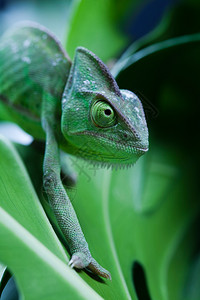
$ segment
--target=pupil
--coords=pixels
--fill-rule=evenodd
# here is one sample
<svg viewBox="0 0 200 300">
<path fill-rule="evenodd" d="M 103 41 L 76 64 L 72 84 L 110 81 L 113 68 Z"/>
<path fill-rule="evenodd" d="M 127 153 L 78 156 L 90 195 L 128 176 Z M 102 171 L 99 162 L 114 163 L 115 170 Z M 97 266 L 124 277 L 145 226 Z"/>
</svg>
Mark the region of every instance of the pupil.
<svg viewBox="0 0 200 300">
<path fill-rule="evenodd" d="M 106 116 L 107 114 L 107 116 L 111 115 L 111 110 L 110 109 L 106 109 L 104 112 Z"/>
</svg>

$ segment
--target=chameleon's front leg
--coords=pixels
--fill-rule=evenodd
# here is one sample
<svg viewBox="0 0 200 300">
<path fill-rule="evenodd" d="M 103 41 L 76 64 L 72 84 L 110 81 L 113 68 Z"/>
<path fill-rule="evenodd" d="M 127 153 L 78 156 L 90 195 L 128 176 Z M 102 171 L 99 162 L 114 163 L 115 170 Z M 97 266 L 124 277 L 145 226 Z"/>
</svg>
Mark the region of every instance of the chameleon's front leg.
<svg viewBox="0 0 200 300">
<path fill-rule="evenodd" d="M 65 190 L 62 184 L 60 176 L 60 172 L 59 151 L 56 139 L 51 125 L 47 118 L 43 118 L 43 127 L 46 133 L 46 143 L 44 163 L 44 181 L 43 181 L 45 190 L 47 194 L 48 198 L 57 220 L 59 225 L 67 240 L 70 250 L 72 257 L 69 263 L 71 267 L 75 267 L 81 269 L 87 267 L 97 274 L 103 277 L 107 278 L 111 278 L 110 273 L 98 264 L 92 257 L 75 212 L 73 207 Z"/>
</svg>

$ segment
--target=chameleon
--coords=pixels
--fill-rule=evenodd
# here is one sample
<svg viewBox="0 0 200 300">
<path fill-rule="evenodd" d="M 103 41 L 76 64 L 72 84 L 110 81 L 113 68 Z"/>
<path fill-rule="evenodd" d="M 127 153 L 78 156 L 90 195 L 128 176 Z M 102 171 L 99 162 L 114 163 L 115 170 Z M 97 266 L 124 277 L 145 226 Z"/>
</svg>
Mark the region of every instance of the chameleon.
<svg viewBox="0 0 200 300">
<path fill-rule="evenodd" d="M 7 120 L 17 123 L 21 128 L 31 135 L 37 140 L 45 142 L 43 169 L 43 185 L 54 214 L 69 246 L 71 258 L 68 264 L 73 268 L 82 269 L 86 268 L 98 276 L 111 279 L 110 272 L 105 269 L 93 258 L 73 207 L 61 180 L 61 168 L 60 155 L 61 151 L 80 157 L 96 165 L 113 168 L 117 167 L 132 166 L 140 156 L 148 151 L 148 130 L 144 112 L 140 99 L 131 91 L 120 89 L 108 68 L 95 54 L 83 47 L 76 48 L 73 61 L 71 61 L 58 39 L 47 29 L 41 25 L 33 22 L 24 21 L 7 30 L 0 38 L 0 110 L 4 112 Z"/>
</svg>

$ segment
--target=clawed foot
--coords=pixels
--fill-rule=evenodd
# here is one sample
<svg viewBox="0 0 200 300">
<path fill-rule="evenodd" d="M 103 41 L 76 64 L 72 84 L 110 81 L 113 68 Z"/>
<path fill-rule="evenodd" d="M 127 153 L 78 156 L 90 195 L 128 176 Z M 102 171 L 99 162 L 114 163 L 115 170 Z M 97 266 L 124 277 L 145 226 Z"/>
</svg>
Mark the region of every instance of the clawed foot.
<svg viewBox="0 0 200 300">
<path fill-rule="evenodd" d="M 69 261 L 69 265 L 71 268 L 75 268 L 73 267 L 80 269 L 86 268 L 89 264 L 91 260 L 92 259 L 88 259 L 88 258 L 85 254 L 81 252 L 78 252 L 73 254 L 71 260 Z"/>
<path fill-rule="evenodd" d="M 90 270 L 95 274 L 99 275 L 100 276 L 111 280 L 111 274 L 105 269 L 101 266 L 92 258 L 88 258 L 84 253 L 78 252 L 73 254 L 71 260 L 69 261 L 69 265 L 71 268 L 75 268 L 82 269 L 87 267 Z"/>
</svg>

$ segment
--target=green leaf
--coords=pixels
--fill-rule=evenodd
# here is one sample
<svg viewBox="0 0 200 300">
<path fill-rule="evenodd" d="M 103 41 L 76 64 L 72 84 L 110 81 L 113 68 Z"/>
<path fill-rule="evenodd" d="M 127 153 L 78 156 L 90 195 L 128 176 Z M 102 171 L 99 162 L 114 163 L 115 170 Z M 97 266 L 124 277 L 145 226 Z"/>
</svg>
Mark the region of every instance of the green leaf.
<svg viewBox="0 0 200 300">
<path fill-rule="evenodd" d="M 96 281 L 83 272 L 80 273 L 81 277 L 97 292 L 105 299 L 132 299 L 123 275 L 122 268 L 118 260 L 117 251 L 113 242 L 113 236 L 110 230 L 110 217 L 107 205 L 108 198 L 105 194 L 107 187 L 105 187 L 107 176 L 110 176 L 110 171 L 106 171 L 103 169 L 96 169 L 89 164 L 76 158 L 72 158 L 72 164 L 77 170 L 79 177 L 78 183 L 76 187 L 76 193 L 72 201 L 74 207 L 87 241 L 88 241 L 91 252 L 94 257 L 100 264 L 111 272 L 112 277 L 112 281 L 105 281 L 106 284 Z M 109 185 L 109 190 L 114 187 Z"/>
<path fill-rule="evenodd" d="M 138 161 L 135 167 L 125 171 L 107 171 L 93 168 L 85 163 L 81 163 L 77 160 L 73 160 L 79 167 L 80 174 L 76 197 L 73 202 L 74 206 L 79 218 L 92 252 L 96 259 L 112 273 L 112 282 L 108 282 L 109 287 L 100 285 L 81 273 L 82 277 L 105 299 L 137 299 L 133 281 L 133 265 L 137 260 L 144 269 L 151 299 L 169 300 L 177 300 L 183 289 L 190 265 L 192 261 L 192 254 L 195 248 L 196 236 L 191 234 L 194 230 L 193 223 L 197 216 L 200 207 L 195 194 L 191 197 L 191 193 L 194 189 L 193 178 L 187 180 L 188 166 L 184 166 L 177 158 L 177 153 L 168 147 L 151 143 L 151 151 Z M 142 289 L 145 282 L 140 282 Z M 136 273 L 136 277 L 140 275 Z"/>
<path fill-rule="evenodd" d="M 117 62 L 114 66 L 111 71 L 113 76 L 117 78 L 118 74 L 127 68 L 140 60 L 144 59 L 146 57 L 152 55 L 156 55 L 158 51 L 159 52 L 174 47 L 183 46 L 183 48 L 186 44 L 195 43 L 199 43 L 200 41 L 200 33 L 195 34 L 186 36 L 182 36 L 175 38 L 163 41 L 156 44 L 153 44 L 134 53 L 130 55 L 130 53 L 125 55 L 120 59 Z"/>
<path fill-rule="evenodd" d="M 1 136 L 0 139 L 0 200 L 0 206 L 25 228 L 32 234 L 50 250 L 62 260 L 67 262 L 67 257 L 50 224 L 45 214 L 29 178 L 25 168 L 19 156 L 13 146 L 8 141 L 8 140 Z"/>
<path fill-rule="evenodd" d="M 148 49 L 148 46 L 152 46 L 164 42 L 163 45 L 169 41 L 169 43 L 177 40 L 178 44 L 181 40 L 184 35 L 186 39 L 189 36 L 193 37 L 200 32 L 200 23 L 198 20 L 198 16 L 200 12 L 200 8 L 199 1 L 182 0 L 170 4 L 168 9 L 167 9 L 162 17 L 160 22 L 154 29 L 144 36 L 137 40 L 132 43 L 124 52 L 114 68 L 115 69 L 120 66 L 121 61 L 123 65 L 128 58 L 128 61 L 130 57 L 140 50 L 144 48 Z M 192 15 L 193 17 L 190 22 L 186 22 L 188 15 Z M 117 75 L 113 69 L 113 74 Z"/>
<path fill-rule="evenodd" d="M 0 263 L 0 283 L 3 276 L 4 272 L 6 268 L 6 266 Z"/>
<path fill-rule="evenodd" d="M 9 265 L 9 267 L 14 273 L 17 279 L 19 287 L 25 299 L 44 299 L 52 300 L 56 298 L 61 299 L 66 299 L 66 295 L 74 299 L 103 299 L 94 292 L 73 272 L 57 257 L 32 235 L 9 215 L 6 211 L 0 208 L 0 238 L 4 241 L 4 245 L 0 247 L 0 256 L 3 261 Z M 23 258 L 21 260 L 17 259 L 19 257 Z M 11 249 L 15 249 L 12 252 Z"/>
<path fill-rule="evenodd" d="M 102 299 L 97 295 L 67 266 L 67 257 L 48 220 L 36 195 L 23 164 L 14 148 L 5 138 L 1 137 L 0 140 L 0 232 L 0 240 L 4 242 L 0 244 L 0 260 L 3 264 L 7 265 L 16 278 L 17 283 L 21 293 L 26 299 L 54 299 L 58 297 L 60 299 L 66 299 L 66 294 L 70 295 L 75 299 Z"/>
<path fill-rule="evenodd" d="M 119 17 L 121 13 L 124 12 L 124 8 L 130 7 L 131 1 L 127 0 L 123 2 L 122 10 L 120 11 L 120 1 L 117 2 L 113 0 L 102 0 L 98 1 L 88 0 L 80 0 L 75 2 L 74 13 L 71 20 L 67 37 L 66 50 L 72 58 L 76 47 L 81 46 L 85 47 L 92 51 L 103 60 L 105 61 L 116 56 L 126 46 L 128 42 L 128 38 L 118 29 L 119 21 Z M 116 17 L 115 13 L 118 13 L 118 16 Z M 119 10 L 115 10 L 117 6 Z"/>
</svg>

